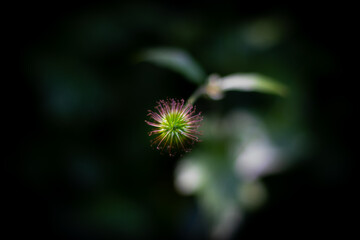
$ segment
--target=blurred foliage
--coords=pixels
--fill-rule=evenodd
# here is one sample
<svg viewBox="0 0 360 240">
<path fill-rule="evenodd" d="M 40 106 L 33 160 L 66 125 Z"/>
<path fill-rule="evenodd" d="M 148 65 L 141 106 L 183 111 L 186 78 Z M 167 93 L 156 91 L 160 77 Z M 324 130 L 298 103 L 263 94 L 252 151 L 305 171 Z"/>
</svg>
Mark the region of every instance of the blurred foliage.
<svg viewBox="0 0 360 240">
<path fill-rule="evenodd" d="M 14 198 L 12 212 L 8 222 L 16 226 L 15 234 L 21 230 L 31 236 L 71 239 L 76 238 L 95 239 L 124 238 L 191 239 L 272 236 L 285 229 L 291 232 L 308 234 L 334 206 L 327 201 L 336 197 L 331 186 L 342 181 L 349 171 L 344 145 L 338 143 L 347 122 L 342 119 L 347 108 L 338 94 L 336 100 L 326 87 L 335 86 L 324 82 L 339 78 L 336 56 L 327 50 L 339 39 L 334 36 L 333 43 L 321 34 L 333 35 L 327 17 L 325 25 L 316 11 L 305 14 L 297 8 L 258 6 L 251 8 L 229 4 L 208 4 L 190 8 L 182 4 L 141 3 L 61 4 L 55 7 L 33 3 L 24 6 L 26 21 L 22 21 L 21 38 L 25 42 L 21 57 L 25 90 L 18 92 L 19 129 L 24 135 L 19 144 L 18 160 L 14 161 L 9 183 Z M 150 147 L 145 121 L 147 109 L 152 109 L 156 101 L 169 97 L 188 99 L 198 84 L 206 81 L 205 69 L 207 73 L 218 73 L 224 79 L 250 77 L 253 91 L 227 92 L 224 98 L 201 98 L 195 103 L 205 117 L 203 128 L 203 141 L 195 146 L 192 152 L 178 159 L 159 154 Z M 144 49 L 157 49 L 156 56 L 145 54 L 145 61 L 134 63 L 134 57 Z M 245 89 L 237 80 L 231 89 Z M 150 60 L 177 72 L 151 65 Z M 286 98 L 278 96 L 284 94 L 283 86 L 287 86 Z M 341 93 L 343 88 L 341 84 L 335 87 Z M 165 50 L 172 54 L 163 56 Z M 174 46 L 164 50 L 162 46 Z M 275 94 L 262 94 L 268 91 Z"/>
<path fill-rule="evenodd" d="M 304 150 L 304 139 L 299 139 L 299 134 L 286 134 L 286 139 L 278 139 L 274 136 L 269 136 L 266 126 L 261 119 L 250 113 L 237 110 L 222 118 L 215 116 L 207 116 L 203 128 L 203 141 L 197 148 L 178 163 L 175 185 L 181 194 L 195 194 L 198 198 L 199 205 L 203 212 L 211 228 L 212 236 L 219 239 L 229 238 L 244 219 L 247 210 L 255 210 L 265 202 L 267 193 L 265 188 L 261 182 L 261 178 L 265 175 L 283 170 L 291 164 L 295 155 Z"/>
<path fill-rule="evenodd" d="M 194 194 L 198 199 L 200 207 L 209 225 L 212 239 L 229 239 L 244 218 L 242 212 L 247 209 L 253 209 L 258 207 L 265 201 L 266 189 L 258 180 L 262 175 L 281 169 L 285 165 L 289 165 L 289 159 L 295 157 L 288 153 L 295 150 L 304 150 L 304 138 L 296 142 L 290 148 L 288 144 L 284 144 L 282 150 L 271 142 L 271 138 L 267 133 L 266 127 L 262 124 L 261 120 L 250 114 L 239 114 L 224 119 L 220 116 L 211 118 L 205 115 L 204 134 L 201 147 L 180 161 L 177 168 L 175 184 L 180 192 L 184 194 Z M 198 88 L 188 101 L 192 104 L 203 94 L 215 100 L 222 99 L 226 91 L 255 91 L 285 96 L 287 91 L 285 86 L 267 77 L 256 74 L 233 74 L 220 78 L 217 74 L 213 74 L 208 77 L 208 82 Z M 192 76 L 194 71 L 200 68 L 188 54 L 178 49 L 155 49 L 149 50 L 142 54 L 142 59 L 184 74 L 184 77 L 192 81 L 201 80 L 205 76 Z M 286 133 L 286 141 L 292 142 L 293 133 L 288 133 L 283 129 L 279 129 Z M 267 128 L 272 128 L 270 123 Z"/>
<path fill-rule="evenodd" d="M 140 54 L 139 59 L 143 61 L 147 61 L 152 62 L 161 66 L 167 67 L 184 75 L 184 77 L 190 81 L 195 83 L 200 84 L 204 81 L 205 77 L 205 73 L 197 63 L 190 57 L 188 53 L 180 49 L 168 48 L 158 48 L 156 49 L 151 49 L 147 50 Z"/>
</svg>

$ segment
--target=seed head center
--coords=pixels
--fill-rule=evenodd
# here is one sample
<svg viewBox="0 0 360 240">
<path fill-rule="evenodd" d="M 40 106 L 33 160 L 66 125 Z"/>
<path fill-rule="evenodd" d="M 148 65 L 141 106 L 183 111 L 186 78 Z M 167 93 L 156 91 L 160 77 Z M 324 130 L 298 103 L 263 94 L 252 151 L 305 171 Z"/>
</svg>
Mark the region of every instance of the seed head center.
<svg viewBox="0 0 360 240">
<path fill-rule="evenodd" d="M 179 131 L 184 131 L 186 125 L 186 121 L 183 117 L 176 113 L 168 118 L 164 123 L 165 126 L 164 127 L 167 131 L 175 133 L 179 133 Z"/>
</svg>

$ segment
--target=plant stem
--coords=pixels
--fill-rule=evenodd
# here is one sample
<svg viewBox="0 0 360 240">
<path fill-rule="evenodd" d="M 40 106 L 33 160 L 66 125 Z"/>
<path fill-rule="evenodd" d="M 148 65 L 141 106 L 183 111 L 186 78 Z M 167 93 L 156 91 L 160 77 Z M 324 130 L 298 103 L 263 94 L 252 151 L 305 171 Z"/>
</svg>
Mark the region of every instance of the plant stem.
<svg viewBox="0 0 360 240">
<path fill-rule="evenodd" d="M 189 98 L 187 102 L 187 104 L 189 104 L 193 105 L 199 97 L 205 93 L 206 92 L 205 87 L 203 84 L 202 86 L 201 86 L 195 90 L 195 91 Z"/>
</svg>

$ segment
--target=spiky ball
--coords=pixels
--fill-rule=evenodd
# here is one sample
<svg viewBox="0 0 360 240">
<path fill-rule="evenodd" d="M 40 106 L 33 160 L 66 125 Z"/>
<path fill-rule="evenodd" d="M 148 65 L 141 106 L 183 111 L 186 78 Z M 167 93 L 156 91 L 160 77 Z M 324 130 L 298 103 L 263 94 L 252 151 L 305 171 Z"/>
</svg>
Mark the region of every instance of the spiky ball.
<svg viewBox="0 0 360 240">
<path fill-rule="evenodd" d="M 189 104 L 185 104 L 184 100 L 169 99 L 167 100 L 160 100 L 155 108 L 158 111 L 151 111 L 150 109 L 148 115 L 152 121 L 145 121 L 146 123 L 154 128 L 148 135 L 157 135 L 151 142 L 152 145 L 156 145 L 156 148 L 162 151 L 167 151 L 171 157 L 172 156 L 180 152 L 188 152 L 194 143 L 199 141 L 200 132 L 198 130 L 200 123 L 203 119 L 200 112 L 196 114 L 196 108 Z"/>
</svg>

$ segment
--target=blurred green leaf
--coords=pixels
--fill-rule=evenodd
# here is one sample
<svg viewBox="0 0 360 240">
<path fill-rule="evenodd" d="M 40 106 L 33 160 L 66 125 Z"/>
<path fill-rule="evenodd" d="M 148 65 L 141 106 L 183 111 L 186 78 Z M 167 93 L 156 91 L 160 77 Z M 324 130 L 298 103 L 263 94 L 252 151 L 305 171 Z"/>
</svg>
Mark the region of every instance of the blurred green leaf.
<svg viewBox="0 0 360 240">
<path fill-rule="evenodd" d="M 282 84 L 268 77 L 258 74 L 233 74 L 228 76 L 223 77 L 221 83 L 221 89 L 224 91 L 254 91 L 268 93 L 283 96 L 287 95 L 287 87 Z"/>
<path fill-rule="evenodd" d="M 174 48 L 155 48 L 146 50 L 140 54 L 140 61 L 146 61 L 151 62 L 159 66 L 168 68 L 181 74 L 188 80 L 193 83 L 200 84 L 204 82 L 205 78 L 205 72 L 195 60 L 186 52 L 180 49 Z"/>
</svg>

